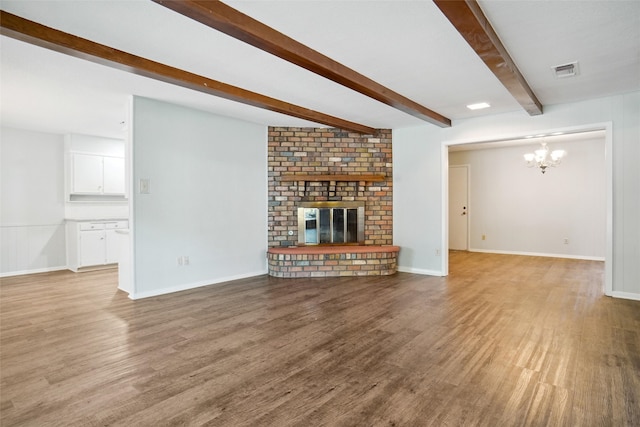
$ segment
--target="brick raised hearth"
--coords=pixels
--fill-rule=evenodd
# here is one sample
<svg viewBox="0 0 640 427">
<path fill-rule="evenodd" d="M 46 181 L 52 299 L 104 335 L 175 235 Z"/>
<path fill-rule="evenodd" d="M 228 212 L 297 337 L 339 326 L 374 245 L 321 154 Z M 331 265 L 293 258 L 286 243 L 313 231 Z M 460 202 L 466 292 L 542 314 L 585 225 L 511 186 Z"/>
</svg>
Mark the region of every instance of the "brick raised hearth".
<svg viewBox="0 0 640 427">
<path fill-rule="evenodd" d="M 308 246 L 306 247 L 270 248 L 267 255 L 270 275 L 277 277 L 319 277 L 342 276 L 380 275 L 395 274 L 397 267 L 397 256 L 400 249 L 398 246 Z"/>
</svg>

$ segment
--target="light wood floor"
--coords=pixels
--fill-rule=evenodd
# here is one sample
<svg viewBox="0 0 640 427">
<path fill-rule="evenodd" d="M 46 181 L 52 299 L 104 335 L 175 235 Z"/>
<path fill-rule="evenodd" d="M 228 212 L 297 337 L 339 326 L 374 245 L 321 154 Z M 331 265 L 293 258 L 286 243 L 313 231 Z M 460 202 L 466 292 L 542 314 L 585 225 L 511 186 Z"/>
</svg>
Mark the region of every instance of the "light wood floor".
<svg viewBox="0 0 640 427">
<path fill-rule="evenodd" d="M 264 276 L 133 302 L 117 289 L 115 270 L 81 273 L 61 272 L 1 279 L 1 409 L 1 426 L 147 426 L 170 425 L 252 426 L 518 426 L 640 426 L 640 302 L 611 299 L 602 295 L 603 266 L 602 262 L 452 252 L 450 277 L 440 278 L 403 273 L 377 278 L 278 279 Z"/>
</svg>

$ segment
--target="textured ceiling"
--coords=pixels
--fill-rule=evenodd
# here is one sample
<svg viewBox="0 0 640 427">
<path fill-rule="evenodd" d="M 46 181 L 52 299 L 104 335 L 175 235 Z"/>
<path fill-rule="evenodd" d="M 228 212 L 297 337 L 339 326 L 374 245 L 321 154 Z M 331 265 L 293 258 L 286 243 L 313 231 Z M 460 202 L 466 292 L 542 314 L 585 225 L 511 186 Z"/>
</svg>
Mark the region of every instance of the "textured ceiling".
<svg viewBox="0 0 640 427">
<path fill-rule="evenodd" d="M 230 1 L 226 3 L 438 113 L 455 120 L 480 115 L 519 111 L 526 114 L 430 0 L 398 1 L 261 1 Z M 148 0 L 92 1 L 1 1 L 1 9 L 57 29 L 201 75 L 368 126 L 383 128 L 399 128 L 426 123 L 200 24 Z M 543 106 L 640 90 L 640 1 L 480 1 L 480 6 Z M 59 133 L 75 132 L 115 137 L 122 136 L 128 96 L 132 94 L 168 101 L 231 117 L 267 125 L 309 126 L 313 123 L 140 77 L 20 42 L 3 36 L 0 40 L 1 54 L 2 125 Z M 551 66 L 579 60 L 580 74 L 573 79 L 555 79 Z M 490 102 L 492 108 L 472 113 L 465 105 L 482 101 Z"/>
</svg>

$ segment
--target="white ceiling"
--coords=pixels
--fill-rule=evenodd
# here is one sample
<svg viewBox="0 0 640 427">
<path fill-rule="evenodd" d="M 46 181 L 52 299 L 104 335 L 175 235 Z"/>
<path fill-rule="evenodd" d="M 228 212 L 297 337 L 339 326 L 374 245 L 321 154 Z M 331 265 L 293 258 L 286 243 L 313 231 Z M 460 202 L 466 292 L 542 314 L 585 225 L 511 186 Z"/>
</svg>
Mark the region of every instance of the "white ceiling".
<svg viewBox="0 0 640 427">
<path fill-rule="evenodd" d="M 430 0 L 396 1 L 338 0 L 310 1 L 230 1 L 226 3 L 395 91 L 453 120 L 482 115 L 517 111 L 526 114 Z M 321 112 L 376 128 L 399 128 L 426 123 L 202 25 L 149 0 L 20 1 L 2 0 L 1 9 L 43 24 L 121 50 Z M 479 4 L 543 106 L 640 90 L 640 1 L 483 1 Z M 264 125 L 313 126 L 317 124 L 252 107 L 105 67 L 1 36 L 0 40 L 1 56 L 1 96 L 0 113 L 3 126 L 59 133 L 72 132 L 122 138 L 128 97 L 132 94 L 168 101 Z M 555 79 L 550 67 L 578 60 L 580 74 L 575 78 Z M 482 101 L 492 104 L 490 109 L 471 112 L 465 105 Z"/>
</svg>

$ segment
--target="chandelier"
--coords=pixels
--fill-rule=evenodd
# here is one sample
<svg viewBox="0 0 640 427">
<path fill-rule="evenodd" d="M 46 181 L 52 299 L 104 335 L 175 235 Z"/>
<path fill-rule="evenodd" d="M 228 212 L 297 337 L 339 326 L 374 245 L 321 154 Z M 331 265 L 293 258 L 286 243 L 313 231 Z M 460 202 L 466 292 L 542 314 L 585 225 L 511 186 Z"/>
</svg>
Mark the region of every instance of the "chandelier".
<svg viewBox="0 0 640 427">
<path fill-rule="evenodd" d="M 556 150 L 550 151 L 546 143 L 542 141 L 540 149 L 536 150 L 532 153 L 528 153 L 524 155 L 524 158 L 528 167 L 536 167 L 540 168 L 543 175 L 548 167 L 554 167 L 562 162 L 560 161 L 566 154 L 565 150 Z"/>
</svg>

